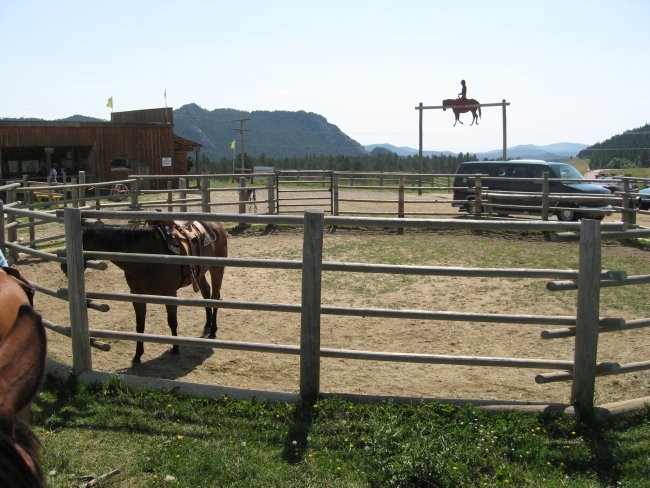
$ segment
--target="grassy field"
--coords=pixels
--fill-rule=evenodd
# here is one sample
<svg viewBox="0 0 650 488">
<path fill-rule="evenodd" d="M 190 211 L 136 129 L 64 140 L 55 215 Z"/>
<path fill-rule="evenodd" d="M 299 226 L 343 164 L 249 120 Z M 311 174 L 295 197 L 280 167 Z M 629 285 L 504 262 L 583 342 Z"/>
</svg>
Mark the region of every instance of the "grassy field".
<svg viewBox="0 0 650 488">
<path fill-rule="evenodd" d="M 50 488 L 78 486 L 83 475 L 99 475 L 118 469 L 120 473 L 101 482 L 100 486 L 140 487 L 155 486 L 202 487 L 242 486 L 285 487 L 481 487 L 485 486 L 646 487 L 650 474 L 650 406 L 643 411 L 590 426 L 577 423 L 573 418 L 554 414 L 501 413 L 436 404 L 399 406 L 388 403 L 369 405 L 331 399 L 303 405 L 181 397 L 172 392 L 160 392 L 129 388 L 116 379 L 104 386 L 86 386 L 49 380 L 35 403 L 34 425 L 44 449 L 44 471 Z"/>
</svg>

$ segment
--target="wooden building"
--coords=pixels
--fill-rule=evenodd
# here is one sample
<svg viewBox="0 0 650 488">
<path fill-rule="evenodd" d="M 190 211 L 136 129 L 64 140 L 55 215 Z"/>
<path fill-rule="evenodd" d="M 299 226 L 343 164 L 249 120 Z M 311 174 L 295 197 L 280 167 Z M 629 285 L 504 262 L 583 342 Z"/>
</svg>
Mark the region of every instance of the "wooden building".
<svg viewBox="0 0 650 488">
<path fill-rule="evenodd" d="M 56 167 L 59 175 L 65 174 L 66 178 L 75 177 L 81 171 L 85 172 L 87 182 L 99 182 L 126 179 L 130 174 L 153 175 L 185 175 L 190 167 L 194 173 L 198 169 L 193 161 L 198 161 L 201 144 L 173 134 L 173 108 L 153 109 L 111 113 L 111 122 L 13 121 L 0 121 L 0 183 L 22 179 L 25 174 L 31 179 L 46 180 L 52 166 Z M 195 154 L 191 162 L 191 153 Z"/>
</svg>

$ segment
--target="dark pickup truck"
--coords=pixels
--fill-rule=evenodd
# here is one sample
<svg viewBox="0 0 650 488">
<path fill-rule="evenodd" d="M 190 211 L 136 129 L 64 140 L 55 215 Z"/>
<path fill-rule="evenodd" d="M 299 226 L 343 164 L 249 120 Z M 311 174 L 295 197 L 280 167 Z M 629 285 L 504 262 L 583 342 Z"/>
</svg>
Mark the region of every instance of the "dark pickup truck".
<svg viewBox="0 0 650 488">
<path fill-rule="evenodd" d="M 489 193 L 491 210 L 502 215 L 513 213 L 541 213 L 541 205 L 538 210 L 532 208 L 524 209 L 515 207 L 530 207 L 536 205 L 531 195 L 541 193 L 544 173 L 549 172 L 549 203 L 551 207 L 563 207 L 555 212 L 559 221 L 575 221 L 583 217 L 601 219 L 613 209 L 607 198 L 601 200 L 597 197 L 611 194 L 610 190 L 602 186 L 579 181 L 585 179 L 578 170 L 566 163 L 531 160 L 514 160 L 510 161 L 478 161 L 462 163 L 457 170 L 454 185 L 453 206 L 460 207 L 461 211 L 474 212 L 475 202 L 475 179 L 472 175 L 485 175 L 489 177 L 481 180 L 482 193 Z M 574 195 L 586 198 L 577 198 L 573 202 L 570 197 Z"/>
</svg>

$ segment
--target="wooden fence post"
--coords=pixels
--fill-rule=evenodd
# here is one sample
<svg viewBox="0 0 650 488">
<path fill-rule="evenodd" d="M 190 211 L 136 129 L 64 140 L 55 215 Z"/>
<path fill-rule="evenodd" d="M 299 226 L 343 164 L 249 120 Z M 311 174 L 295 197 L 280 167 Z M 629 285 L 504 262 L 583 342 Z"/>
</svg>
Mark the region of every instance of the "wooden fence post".
<svg viewBox="0 0 650 488">
<path fill-rule="evenodd" d="M 81 213 L 79 209 L 69 207 L 64 209 L 68 287 L 68 297 L 71 325 L 71 336 L 73 360 L 73 371 L 76 376 L 86 371 L 92 371 L 92 360 L 88 327 L 88 317 L 84 276 L 83 246 L 81 228 Z"/>
<path fill-rule="evenodd" d="M 187 191 L 186 193 L 187 185 L 187 179 L 183 178 L 179 178 L 179 191 L 180 189 L 179 196 L 180 200 L 183 202 L 180 206 L 180 211 L 185 213 L 186 211 L 187 213 L 187 205 L 185 201 L 187 198 Z"/>
<path fill-rule="evenodd" d="M 399 178 L 398 191 L 398 202 L 397 217 L 403 219 L 405 216 L 405 195 L 404 176 L 400 174 Z M 404 231 L 404 227 L 398 227 L 397 230 L 398 235 L 403 235 Z"/>
<path fill-rule="evenodd" d="M 542 191 L 541 203 L 542 205 L 542 221 L 548 221 L 549 217 L 549 171 L 543 172 Z"/>
<path fill-rule="evenodd" d="M 73 200 L 72 206 L 76 208 L 80 207 L 79 202 L 80 189 L 77 185 L 78 181 L 76 177 L 71 177 L 71 182 L 74 186 L 70 190 L 71 199 Z"/>
<path fill-rule="evenodd" d="M 246 177 L 240 176 L 238 182 L 238 188 L 239 210 L 239 214 L 246 214 L 246 203 L 247 199 L 246 188 Z"/>
<path fill-rule="evenodd" d="M 167 192 L 167 196 L 168 212 L 173 212 L 173 182 L 168 180 L 166 183 Z"/>
<path fill-rule="evenodd" d="M 36 232 L 34 223 L 35 221 L 33 217 L 29 217 L 28 221 L 29 223 L 29 232 L 30 248 L 35 248 L 36 247 L 34 242 L 36 238 Z M 33 212 L 35 211 L 34 205 L 34 193 L 30 191 L 24 193 L 24 197 L 26 202 L 29 206 L 30 211 Z"/>
<path fill-rule="evenodd" d="M 82 185 L 86 183 L 86 178 L 85 171 L 79 171 L 78 176 L 78 183 Z M 85 198 L 86 194 L 86 188 L 82 186 L 80 187 L 79 188 L 79 198 L 83 200 Z M 85 206 L 85 201 L 81 201 L 81 206 Z"/>
<path fill-rule="evenodd" d="M 267 189 L 268 211 L 268 215 L 272 215 L 276 213 L 275 192 L 275 178 L 270 176 L 267 180 Z"/>
<path fill-rule="evenodd" d="M 575 345 L 573 378 L 571 396 L 571 401 L 578 417 L 589 421 L 593 414 L 597 353 L 599 314 L 600 290 L 601 255 L 601 245 L 600 222 L 596 220 L 583 219 L 581 223 L 579 253 L 579 267 L 576 328 L 575 333 Z"/>
<path fill-rule="evenodd" d="M 320 327 L 322 256 L 324 219 L 324 212 L 320 210 L 306 210 L 304 216 L 303 259 L 302 264 L 302 295 L 301 318 L 300 357 L 300 393 L 303 400 L 315 399 L 319 393 L 320 383 Z"/>
<path fill-rule="evenodd" d="M 627 178 L 622 180 L 623 185 L 622 208 L 623 206 L 622 220 L 624 223 L 631 224 L 636 224 L 636 213 L 631 205 L 630 190 L 630 182 Z"/>
<path fill-rule="evenodd" d="M 17 196 L 17 192 L 15 188 L 11 188 L 6 191 L 7 201 L 6 203 L 9 204 L 16 202 Z M 11 226 L 7 231 L 7 240 L 10 242 L 16 242 L 18 238 L 17 235 L 17 230 L 15 226 Z M 18 252 L 14 248 L 10 248 L 8 252 L 8 257 L 10 256 L 14 263 L 18 260 Z M 16 222 L 16 217 L 14 213 L 9 213 L 7 220 L 9 224 Z"/>
<path fill-rule="evenodd" d="M 210 186 L 209 178 L 203 174 L 200 178 L 201 205 L 202 212 L 206 213 L 210 213 L 210 194 L 209 190 Z"/>
<path fill-rule="evenodd" d="M 480 176 L 475 177 L 475 185 L 474 192 L 475 196 L 473 214 L 475 219 L 480 219 L 482 212 L 482 181 Z"/>
<path fill-rule="evenodd" d="M 332 205 L 332 215 L 337 216 L 339 215 L 339 175 L 335 172 L 332 177 L 332 187 L 331 191 Z"/>
<path fill-rule="evenodd" d="M 139 194 L 143 184 L 142 180 L 138 178 L 135 182 L 131 184 L 130 193 L 129 191 L 130 197 L 130 204 L 129 208 L 133 210 L 139 209 Z"/>
</svg>

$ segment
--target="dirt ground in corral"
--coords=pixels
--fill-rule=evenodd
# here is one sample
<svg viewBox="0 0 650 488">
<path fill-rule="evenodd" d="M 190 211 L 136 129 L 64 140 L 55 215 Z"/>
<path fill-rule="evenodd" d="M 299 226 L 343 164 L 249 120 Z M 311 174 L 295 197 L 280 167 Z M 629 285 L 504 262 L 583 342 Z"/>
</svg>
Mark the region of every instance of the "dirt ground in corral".
<svg viewBox="0 0 650 488">
<path fill-rule="evenodd" d="M 559 359 L 573 359 L 573 339 L 542 340 L 539 335 L 546 327 L 499 324 L 385 319 L 323 315 L 321 347 L 328 348 L 470 356 Z M 421 397 L 491 399 L 538 402 L 569 402 L 570 382 L 539 385 L 533 379 L 545 370 L 398 363 L 322 358 L 321 391 Z M 359 274 L 345 278 L 333 278 L 324 272 L 322 305 L 501 313 L 572 315 L 576 299 L 549 293 L 546 299 L 525 298 L 530 289 L 520 280 L 495 280 L 488 286 L 483 278 L 428 278 L 415 281 L 372 274 Z M 146 344 L 142 364 L 132 365 L 135 343 L 103 339 L 111 345 L 110 353 L 92 349 L 94 370 L 157 377 L 222 386 L 294 392 L 299 390 L 299 356 L 185 347 L 177 357 L 169 354 L 169 345 Z M 296 304 L 301 301 L 300 271 L 227 267 L 221 295 L 223 300 Z M 218 338 L 222 340 L 299 345 L 300 314 L 220 309 Z M 302 230 L 284 228 L 268 234 L 256 229 L 229 236 L 229 256 L 235 258 L 300 259 L 302 251 Z M 650 328 L 600 335 L 599 360 L 626 362 L 646 360 L 650 357 Z M 650 371 L 597 378 L 597 404 L 650 395 Z M 406 230 L 405 236 L 396 236 L 393 231 L 342 229 L 324 236 L 325 260 L 342 260 L 340 253 L 349 246 L 362 246 L 369 240 L 422 239 L 424 234 Z M 91 328 L 133 332 L 136 326 L 131 304 L 111 301 L 109 313 L 88 310 Z M 31 281 L 55 289 L 68 285 L 57 264 L 24 257 L 16 265 Z M 128 292 L 122 271 L 110 263 L 107 271 L 86 270 L 87 291 Z M 49 322 L 69 325 L 68 303 L 38 292 L 35 305 Z M 179 312 L 179 335 L 199 337 L 205 317 L 202 308 L 180 307 Z M 66 364 L 72 364 L 70 340 L 48 331 L 50 356 Z M 423 237 L 440 241 L 463 239 L 469 248 L 481 247 L 488 238 L 468 233 L 431 231 Z M 164 306 L 149 304 L 146 332 L 168 335 Z M 647 261 L 650 268 L 650 253 L 620 246 L 621 251 Z M 180 297 L 197 298 L 190 286 L 179 291 Z M 531 246 L 566 246 L 538 239 Z M 336 249 L 335 259 L 327 255 L 328 249 Z M 449 213 L 450 204 L 436 204 Z M 490 237 L 491 245 L 498 245 L 498 237 Z M 459 261 L 458 266 L 481 266 Z M 442 260 L 429 265 L 450 265 Z"/>
</svg>

